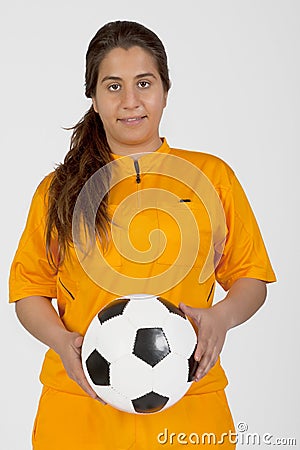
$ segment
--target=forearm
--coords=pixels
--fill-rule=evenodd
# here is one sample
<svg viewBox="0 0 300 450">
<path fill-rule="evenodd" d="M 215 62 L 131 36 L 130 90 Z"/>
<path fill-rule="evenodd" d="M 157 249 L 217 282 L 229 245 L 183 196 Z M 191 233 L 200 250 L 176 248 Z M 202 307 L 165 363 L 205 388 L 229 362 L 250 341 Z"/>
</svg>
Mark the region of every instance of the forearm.
<svg viewBox="0 0 300 450">
<path fill-rule="evenodd" d="M 240 278 L 232 286 L 224 299 L 213 306 L 223 317 L 228 329 L 232 328 L 244 322 L 254 315 L 257 310 L 262 306 L 265 300 L 267 291 L 265 282 L 251 278 Z"/>
<path fill-rule="evenodd" d="M 19 319 L 22 324 L 27 330 L 31 334 L 36 338 L 54 350 L 58 353 L 60 352 L 60 346 L 65 336 L 69 333 L 51 303 L 50 299 L 40 296 L 30 296 L 32 297 L 27 297 L 16 302 L 16 312 Z"/>
</svg>

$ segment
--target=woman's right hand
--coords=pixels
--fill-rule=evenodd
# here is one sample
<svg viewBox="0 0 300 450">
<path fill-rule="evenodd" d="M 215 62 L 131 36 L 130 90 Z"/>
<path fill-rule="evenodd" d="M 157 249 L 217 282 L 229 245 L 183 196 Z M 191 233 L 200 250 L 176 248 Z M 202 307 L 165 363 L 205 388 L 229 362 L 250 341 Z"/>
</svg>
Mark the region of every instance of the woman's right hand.
<svg viewBox="0 0 300 450">
<path fill-rule="evenodd" d="M 81 356 L 81 349 L 83 341 L 83 336 L 76 332 L 69 332 L 67 331 L 64 336 L 60 345 L 59 354 L 66 371 L 69 377 L 73 380 L 91 397 L 99 401 L 103 404 L 106 404 L 102 399 L 98 397 L 96 392 L 92 388 L 88 382 L 86 378 L 82 367 Z"/>
<path fill-rule="evenodd" d="M 84 373 L 81 361 L 81 349 L 83 341 L 83 336 L 76 332 L 71 332 L 66 329 L 61 319 L 58 315 L 51 302 L 51 298 L 40 296 L 31 296 L 21 299 L 16 302 L 16 310 L 19 320 L 28 331 L 34 336 L 49 347 L 53 349 L 61 358 L 63 364 L 69 377 L 73 380 L 91 397 L 98 400 L 102 403 L 105 404 L 97 395 L 88 382 Z"/>
</svg>

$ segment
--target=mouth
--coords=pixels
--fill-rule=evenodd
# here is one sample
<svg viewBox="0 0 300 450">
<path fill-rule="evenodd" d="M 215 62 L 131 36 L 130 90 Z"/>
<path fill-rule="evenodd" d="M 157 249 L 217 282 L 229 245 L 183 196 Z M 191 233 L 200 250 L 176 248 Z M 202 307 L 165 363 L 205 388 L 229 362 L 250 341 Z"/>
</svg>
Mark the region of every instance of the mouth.
<svg viewBox="0 0 300 450">
<path fill-rule="evenodd" d="M 137 125 L 144 121 L 147 117 L 146 114 L 145 116 L 141 116 L 131 117 L 122 118 L 118 119 L 118 121 L 126 125 L 133 125 L 131 126 Z"/>
</svg>

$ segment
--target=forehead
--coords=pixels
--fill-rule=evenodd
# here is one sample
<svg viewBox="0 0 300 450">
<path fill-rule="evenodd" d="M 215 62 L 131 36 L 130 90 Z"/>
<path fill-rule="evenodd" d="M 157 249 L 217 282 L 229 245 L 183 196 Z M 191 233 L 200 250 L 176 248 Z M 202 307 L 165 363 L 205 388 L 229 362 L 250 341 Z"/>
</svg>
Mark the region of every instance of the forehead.
<svg viewBox="0 0 300 450">
<path fill-rule="evenodd" d="M 103 76 L 112 75 L 120 76 L 121 77 L 127 75 L 135 75 L 139 73 L 154 72 L 158 73 L 157 66 L 155 59 L 149 52 L 138 46 L 135 46 L 128 49 L 121 48 L 117 48 L 110 50 L 102 61 L 99 66 L 99 75 Z"/>
</svg>

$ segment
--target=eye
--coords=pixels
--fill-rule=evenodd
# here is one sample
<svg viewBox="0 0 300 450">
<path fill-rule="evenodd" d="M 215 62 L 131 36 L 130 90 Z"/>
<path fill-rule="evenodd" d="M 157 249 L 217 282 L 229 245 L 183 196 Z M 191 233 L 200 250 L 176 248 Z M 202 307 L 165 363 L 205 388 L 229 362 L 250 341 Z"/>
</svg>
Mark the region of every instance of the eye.
<svg viewBox="0 0 300 450">
<path fill-rule="evenodd" d="M 138 86 L 142 88 L 143 89 L 150 87 L 150 82 L 146 81 L 139 81 L 138 84 Z"/>
<path fill-rule="evenodd" d="M 119 90 L 121 87 L 118 83 L 114 83 L 110 85 L 109 84 L 108 88 L 110 91 L 114 91 L 114 92 Z"/>
</svg>

